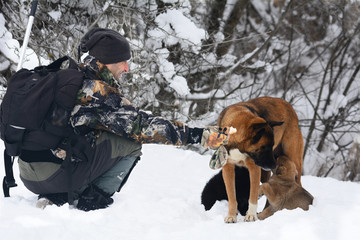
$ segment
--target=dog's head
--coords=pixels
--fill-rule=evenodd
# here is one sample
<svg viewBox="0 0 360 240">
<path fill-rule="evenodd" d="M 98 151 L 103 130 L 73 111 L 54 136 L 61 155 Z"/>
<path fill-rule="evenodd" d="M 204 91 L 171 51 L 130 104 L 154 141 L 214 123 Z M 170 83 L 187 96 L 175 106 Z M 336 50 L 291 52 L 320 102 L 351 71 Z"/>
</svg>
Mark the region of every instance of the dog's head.
<svg viewBox="0 0 360 240">
<path fill-rule="evenodd" d="M 291 181 L 295 181 L 297 176 L 297 170 L 294 162 L 289 159 L 288 157 L 284 156 L 280 156 L 277 158 L 277 162 L 276 167 L 274 170 L 274 174 L 284 180 Z"/>
<path fill-rule="evenodd" d="M 262 118 L 258 117 L 249 119 L 247 122 L 242 121 L 237 124 L 236 129 L 238 131 L 229 138 L 228 149 L 238 149 L 241 153 L 245 153 L 254 160 L 255 164 L 261 167 L 265 170 L 275 169 L 276 165 L 276 161 L 274 157 L 273 151 L 274 141 L 274 134 L 273 127 L 279 126 L 283 124 L 283 122 L 268 122 Z"/>
</svg>

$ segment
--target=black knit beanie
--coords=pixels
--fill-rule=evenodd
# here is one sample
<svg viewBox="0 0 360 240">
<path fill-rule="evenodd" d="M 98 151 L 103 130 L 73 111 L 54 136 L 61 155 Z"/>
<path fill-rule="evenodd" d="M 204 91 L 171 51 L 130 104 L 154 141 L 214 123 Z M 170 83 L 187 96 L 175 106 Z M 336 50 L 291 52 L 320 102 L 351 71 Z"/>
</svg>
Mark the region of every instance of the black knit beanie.
<svg viewBox="0 0 360 240">
<path fill-rule="evenodd" d="M 110 29 L 98 28 L 93 28 L 82 37 L 79 49 L 83 52 L 89 52 L 90 55 L 98 59 L 101 63 L 105 64 L 109 64 L 121 62 L 129 60 L 131 58 L 130 47 L 128 41 L 119 33 L 115 31 Z"/>
</svg>

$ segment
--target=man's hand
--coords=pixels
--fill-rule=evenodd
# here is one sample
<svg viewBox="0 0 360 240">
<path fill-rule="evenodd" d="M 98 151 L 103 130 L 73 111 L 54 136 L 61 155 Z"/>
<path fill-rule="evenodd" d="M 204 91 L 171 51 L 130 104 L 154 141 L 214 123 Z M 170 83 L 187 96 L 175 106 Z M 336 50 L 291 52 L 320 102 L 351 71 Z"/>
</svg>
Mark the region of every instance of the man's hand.
<svg viewBox="0 0 360 240">
<path fill-rule="evenodd" d="M 201 145 L 206 148 L 216 149 L 225 144 L 228 142 L 229 135 L 236 132 L 236 128 L 228 127 L 220 128 L 216 126 L 209 126 L 204 128 L 203 134 L 202 136 Z"/>
</svg>

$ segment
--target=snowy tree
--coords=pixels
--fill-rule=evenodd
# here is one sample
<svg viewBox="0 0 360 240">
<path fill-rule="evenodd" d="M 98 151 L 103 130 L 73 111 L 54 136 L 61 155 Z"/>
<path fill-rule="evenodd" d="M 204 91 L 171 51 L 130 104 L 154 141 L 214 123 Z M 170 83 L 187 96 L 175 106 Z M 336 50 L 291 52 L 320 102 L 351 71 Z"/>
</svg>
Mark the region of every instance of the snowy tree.
<svg viewBox="0 0 360 240">
<path fill-rule="evenodd" d="M 29 44 L 28 64 L 45 64 L 63 55 L 78 58 L 77 46 L 82 35 L 93 27 L 105 27 L 119 31 L 129 40 L 132 49 L 131 72 L 125 76 L 122 91 L 136 105 L 155 114 L 183 121 L 191 125 L 208 125 L 216 123 L 216 118 L 224 107 L 234 103 L 265 95 L 284 98 L 293 105 L 299 116 L 305 144 L 304 173 L 346 179 L 353 175 L 353 165 L 360 161 L 358 157 L 350 156 L 351 149 L 360 131 L 360 79 L 358 73 L 360 69 L 360 17 L 359 2 L 354 0 L 271 0 L 254 1 L 246 0 L 210 0 L 206 1 L 184 0 L 127 0 L 99 1 L 40 0 Z M 19 47 L 24 36 L 31 0 L 5 0 L 0 3 L 0 79 L 4 86 L 16 67 Z"/>
</svg>

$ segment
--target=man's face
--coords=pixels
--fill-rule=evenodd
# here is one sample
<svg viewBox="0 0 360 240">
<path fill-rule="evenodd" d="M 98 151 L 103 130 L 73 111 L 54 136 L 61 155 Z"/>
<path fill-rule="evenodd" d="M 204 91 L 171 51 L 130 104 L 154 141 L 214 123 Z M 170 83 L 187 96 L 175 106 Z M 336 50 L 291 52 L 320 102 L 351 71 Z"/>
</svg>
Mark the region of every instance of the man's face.
<svg viewBox="0 0 360 240">
<path fill-rule="evenodd" d="M 105 65 L 111 72 L 116 80 L 119 80 L 123 72 L 129 72 L 129 66 L 127 62 L 128 61 L 122 61 L 124 62 L 120 62 L 111 64 L 105 64 Z"/>
</svg>

